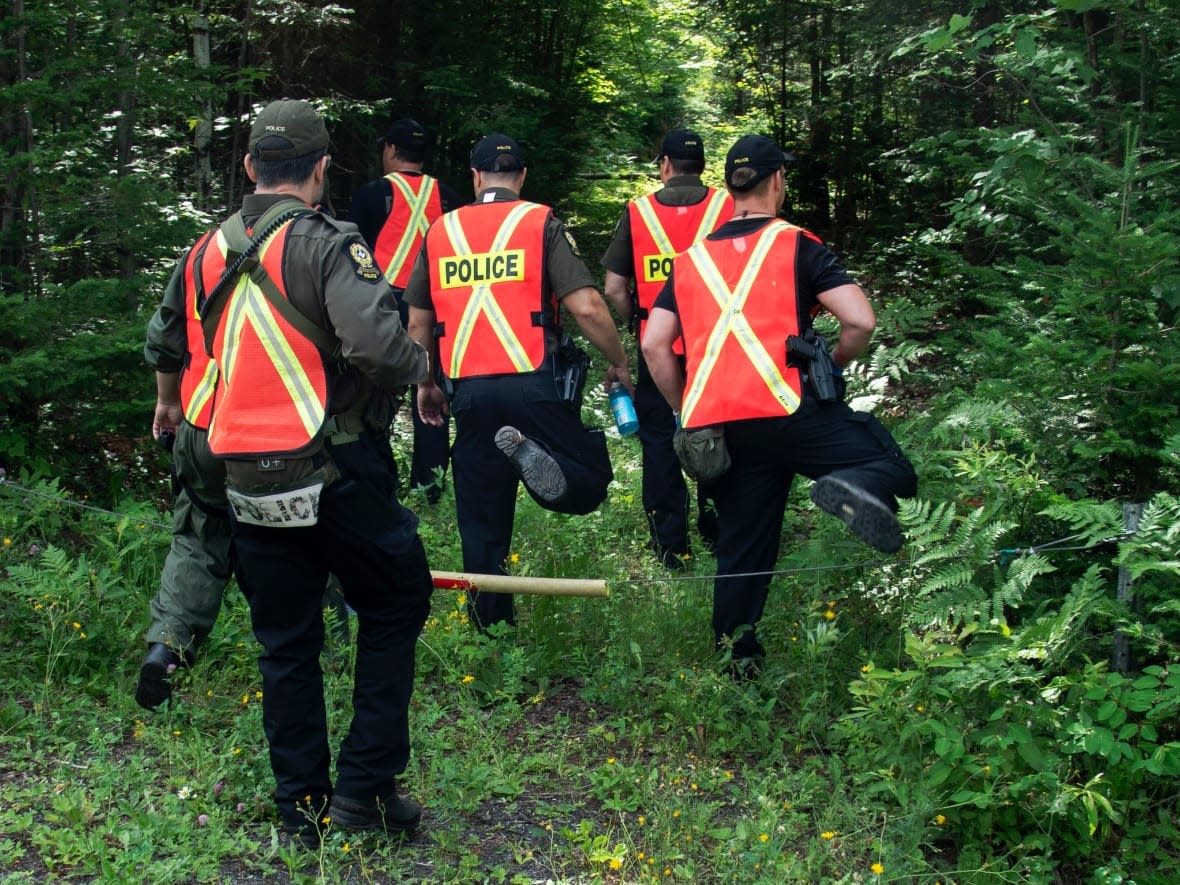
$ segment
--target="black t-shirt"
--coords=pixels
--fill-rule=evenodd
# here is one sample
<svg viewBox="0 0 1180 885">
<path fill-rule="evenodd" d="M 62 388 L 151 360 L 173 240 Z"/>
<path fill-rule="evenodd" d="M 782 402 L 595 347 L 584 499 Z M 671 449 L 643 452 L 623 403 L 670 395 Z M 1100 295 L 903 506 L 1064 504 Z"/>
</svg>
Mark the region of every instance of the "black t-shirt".
<svg viewBox="0 0 1180 885">
<path fill-rule="evenodd" d="M 800 237 L 796 257 L 796 297 L 801 319 L 814 315 L 820 307 L 817 295 L 843 285 L 856 283 L 836 257 L 819 238 L 807 231 L 803 231 Z M 752 235 L 762 229 L 771 219 L 763 217 L 747 218 L 736 218 L 724 224 L 705 239 L 710 240 L 730 239 Z M 664 286 L 654 302 L 654 308 L 661 308 L 677 313 L 674 285 L 674 273 L 670 273 Z"/>
<path fill-rule="evenodd" d="M 383 177 L 362 185 L 353 195 L 347 220 L 357 225 L 360 232 L 370 249 L 375 249 L 378 236 L 386 221 L 392 208 L 393 191 L 390 182 Z M 438 181 L 439 193 L 442 212 L 448 212 L 462 205 L 462 200 L 456 191 L 441 181 Z M 411 171 L 401 171 L 400 174 L 409 177 L 421 177 L 423 173 Z"/>
</svg>

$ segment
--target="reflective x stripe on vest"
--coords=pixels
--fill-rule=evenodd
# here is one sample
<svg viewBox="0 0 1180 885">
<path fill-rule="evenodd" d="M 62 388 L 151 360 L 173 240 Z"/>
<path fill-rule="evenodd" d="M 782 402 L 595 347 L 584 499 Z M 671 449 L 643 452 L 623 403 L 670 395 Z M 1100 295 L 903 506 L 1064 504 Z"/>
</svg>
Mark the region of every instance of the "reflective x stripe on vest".
<svg viewBox="0 0 1180 885">
<path fill-rule="evenodd" d="M 534 321 L 538 308 L 542 308 L 544 227 L 550 213 L 549 207 L 520 200 L 470 205 L 446 214 L 430 229 L 427 248 L 431 264 L 431 293 L 436 315 L 445 332 L 439 336 L 440 365 L 450 379 L 480 375 L 524 373 L 539 369 L 545 357 L 545 329 Z"/>
<path fill-rule="evenodd" d="M 214 338 L 213 353 L 222 373 L 210 428 L 209 443 L 213 454 L 223 457 L 295 454 L 317 439 L 326 419 L 327 378 L 322 357 L 315 344 L 288 323 L 268 300 L 258 284 L 245 273 L 236 282 L 227 302 Z M 286 298 L 282 269 L 284 249 L 291 222 L 284 223 L 260 248 L 257 258 L 281 293 Z"/>
<path fill-rule="evenodd" d="M 686 347 L 686 388 L 680 417 L 685 428 L 703 427 L 727 421 L 790 415 L 800 406 L 801 381 L 798 370 L 786 367 L 785 341 L 790 334 L 799 334 L 794 266 L 800 229 L 776 219 L 752 236 L 699 242 L 675 261 L 676 300 Z"/>
<path fill-rule="evenodd" d="M 631 233 L 636 295 L 639 307 L 639 331 L 641 339 L 649 312 L 668 277 L 674 257 L 718 228 L 721 220 L 732 214 L 732 199 L 723 191 L 710 188 L 705 198 L 696 204 L 677 206 L 663 204 L 652 194 L 631 202 Z M 674 351 L 683 353 L 682 345 L 678 340 Z"/>
<path fill-rule="evenodd" d="M 218 243 L 217 231 L 209 231 L 197 242 L 186 257 L 182 281 L 186 336 L 186 351 L 185 363 L 180 376 L 180 398 L 184 419 L 192 426 L 206 431 L 209 426 L 213 396 L 218 378 L 217 365 L 206 354 L 197 300 L 198 293 L 204 293 L 211 281 L 214 285 L 224 271 L 225 261 L 224 243 Z"/>
<path fill-rule="evenodd" d="M 405 176 L 395 172 L 385 176 L 393 191 L 390 213 L 378 235 L 374 248 L 374 257 L 392 286 L 404 289 L 414 260 L 430 224 L 442 214 L 441 197 L 436 179 L 430 176 Z"/>
</svg>

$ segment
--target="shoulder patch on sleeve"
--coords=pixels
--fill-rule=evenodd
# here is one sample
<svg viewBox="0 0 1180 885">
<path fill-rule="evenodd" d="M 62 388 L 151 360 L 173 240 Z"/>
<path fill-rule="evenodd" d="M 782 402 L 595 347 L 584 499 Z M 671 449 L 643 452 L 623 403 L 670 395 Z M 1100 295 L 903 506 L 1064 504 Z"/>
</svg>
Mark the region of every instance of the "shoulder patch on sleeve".
<svg viewBox="0 0 1180 885">
<path fill-rule="evenodd" d="M 563 228 L 563 233 L 566 240 L 569 244 L 575 256 L 580 256 L 580 251 L 574 237 L 567 228 Z"/>
<path fill-rule="evenodd" d="M 355 272 L 358 277 L 372 283 L 382 279 L 383 275 L 377 266 L 370 251 L 363 243 L 357 242 L 348 243 L 347 253 L 354 266 Z"/>
</svg>

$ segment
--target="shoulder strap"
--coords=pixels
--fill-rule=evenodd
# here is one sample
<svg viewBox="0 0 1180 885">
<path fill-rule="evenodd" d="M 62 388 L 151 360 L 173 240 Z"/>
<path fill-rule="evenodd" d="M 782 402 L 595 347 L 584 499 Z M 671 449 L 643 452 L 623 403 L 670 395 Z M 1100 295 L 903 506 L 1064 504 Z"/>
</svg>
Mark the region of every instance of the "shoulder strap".
<svg viewBox="0 0 1180 885">
<path fill-rule="evenodd" d="M 221 230 L 226 240 L 229 253 L 237 256 L 202 305 L 200 311 L 207 352 L 211 352 L 216 330 L 225 306 L 226 296 L 231 287 L 242 274 L 246 273 L 288 323 L 334 359 L 340 354 L 340 343 L 335 337 L 298 311 L 280 291 L 256 256 L 258 250 L 269 237 L 286 222 L 295 218 L 316 213 L 299 200 L 291 199 L 278 202 L 262 215 L 254 227 L 256 233 L 253 239 L 248 235 L 240 212 L 233 215 L 223 224 Z"/>
</svg>

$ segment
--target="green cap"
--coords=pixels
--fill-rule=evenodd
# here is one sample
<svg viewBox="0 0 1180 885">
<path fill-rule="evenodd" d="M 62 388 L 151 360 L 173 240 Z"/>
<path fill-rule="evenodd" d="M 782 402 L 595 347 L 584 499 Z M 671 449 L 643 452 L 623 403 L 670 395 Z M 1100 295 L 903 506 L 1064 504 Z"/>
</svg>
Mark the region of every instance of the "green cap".
<svg viewBox="0 0 1180 885">
<path fill-rule="evenodd" d="M 329 143 L 329 136 L 323 119 L 308 102 L 301 100 L 282 99 L 270 103 L 262 110 L 252 125 L 248 145 L 249 154 L 256 159 L 267 161 L 291 159 L 327 150 Z"/>
</svg>

